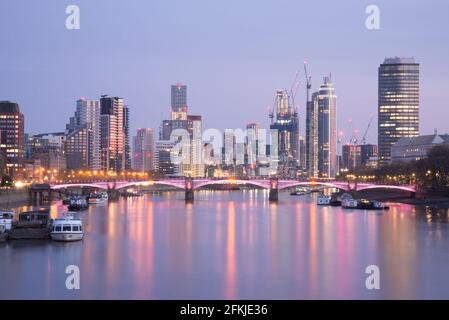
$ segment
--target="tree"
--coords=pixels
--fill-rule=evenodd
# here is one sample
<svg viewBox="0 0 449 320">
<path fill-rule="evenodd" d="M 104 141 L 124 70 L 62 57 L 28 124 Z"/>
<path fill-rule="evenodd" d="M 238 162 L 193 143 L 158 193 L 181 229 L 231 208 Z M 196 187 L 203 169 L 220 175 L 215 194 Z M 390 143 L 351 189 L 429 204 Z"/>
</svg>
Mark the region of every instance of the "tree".
<svg viewBox="0 0 449 320">
<path fill-rule="evenodd" d="M 7 175 L 4 175 L 1 179 L 0 186 L 3 187 L 11 187 L 13 185 L 13 181 L 11 177 Z"/>
</svg>

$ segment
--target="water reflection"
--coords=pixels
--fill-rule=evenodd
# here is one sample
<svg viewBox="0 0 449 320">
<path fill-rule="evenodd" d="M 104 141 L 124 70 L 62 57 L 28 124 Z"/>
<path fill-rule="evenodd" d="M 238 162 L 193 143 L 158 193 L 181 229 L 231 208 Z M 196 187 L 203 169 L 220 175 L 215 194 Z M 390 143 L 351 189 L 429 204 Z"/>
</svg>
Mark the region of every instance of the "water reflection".
<svg viewBox="0 0 449 320">
<path fill-rule="evenodd" d="M 390 298 L 449 298 L 449 281 L 445 276 L 449 262 L 447 247 L 449 240 L 448 210 L 413 207 L 408 205 L 391 204 L 390 212 L 363 212 L 331 207 L 319 207 L 315 205 L 315 195 L 294 198 L 281 192 L 279 203 L 268 203 L 266 191 L 248 190 L 243 192 L 198 191 L 193 204 L 185 204 L 182 193 L 153 194 L 90 207 L 88 211 L 78 215 L 83 219 L 86 232 L 83 242 L 66 244 L 47 241 L 22 241 L 10 242 L 0 246 L 0 269 L 9 272 L 0 289 L 0 298 L 32 298 L 89 299 L 93 298 L 180 299 L 241 299 L 356 298 L 367 299 Z M 64 290 L 65 267 L 70 264 L 79 265 L 82 275 L 80 292 Z M 381 271 L 381 290 L 374 292 L 365 289 L 365 267 L 372 264 L 378 265 Z M 59 216 L 65 208 L 58 202 L 51 206 L 51 217 Z M 23 206 L 20 211 L 31 209 Z"/>
</svg>

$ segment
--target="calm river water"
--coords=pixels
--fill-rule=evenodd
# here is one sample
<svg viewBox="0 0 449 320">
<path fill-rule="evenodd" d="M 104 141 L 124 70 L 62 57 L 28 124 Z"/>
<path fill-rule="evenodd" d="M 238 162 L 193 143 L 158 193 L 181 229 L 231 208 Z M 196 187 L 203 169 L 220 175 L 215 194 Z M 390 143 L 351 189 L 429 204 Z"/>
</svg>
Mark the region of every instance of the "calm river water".
<svg viewBox="0 0 449 320">
<path fill-rule="evenodd" d="M 88 211 L 78 214 L 84 220 L 85 240 L 75 243 L 57 243 L 50 241 L 11 241 L 0 245 L 0 299 L 252 299 L 368 299 L 449 298 L 449 214 L 447 210 L 434 210 L 393 203 L 389 211 L 382 212 L 347 210 L 335 207 L 317 207 L 315 195 L 294 197 L 282 192 L 278 204 L 270 204 L 267 199 L 268 194 L 260 190 L 230 192 L 220 191 L 196 191 L 194 204 L 185 204 L 182 193 L 174 192 L 126 199 L 90 207 Z M 380 290 L 368 290 L 365 286 L 365 270 L 368 265 L 377 265 L 380 270 Z M 80 290 L 68 290 L 65 285 L 67 265 L 77 265 L 80 271 Z M 56 217 L 66 210 L 58 201 L 51 206 L 52 217 Z"/>
</svg>

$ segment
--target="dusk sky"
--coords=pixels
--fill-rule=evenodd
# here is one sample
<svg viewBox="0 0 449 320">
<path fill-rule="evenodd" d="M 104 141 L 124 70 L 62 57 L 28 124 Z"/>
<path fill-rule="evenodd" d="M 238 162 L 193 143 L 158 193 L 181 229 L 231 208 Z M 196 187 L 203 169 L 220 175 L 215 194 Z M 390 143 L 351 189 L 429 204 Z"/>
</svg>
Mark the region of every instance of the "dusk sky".
<svg viewBox="0 0 449 320">
<path fill-rule="evenodd" d="M 372 114 L 376 117 L 368 136 L 368 142 L 377 143 L 377 67 L 387 56 L 414 57 L 420 64 L 421 78 L 420 128 L 422 134 L 432 133 L 435 128 L 441 133 L 449 133 L 449 1 L 382 1 L 378 0 L 362 1 L 246 1 L 238 0 L 216 1 L 182 0 L 178 1 L 54 0 L 0 0 L 0 99 L 18 102 L 25 116 L 27 133 L 63 131 L 79 97 L 98 99 L 102 94 L 124 97 L 126 104 L 130 106 L 132 136 L 138 127 L 152 127 L 157 133 L 161 120 L 169 117 L 170 85 L 179 82 L 187 84 L 190 113 L 203 115 L 203 128 L 243 128 L 249 122 L 260 122 L 264 127 L 268 127 L 268 108 L 272 106 L 276 89 L 290 87 L 296 71 L 300 70 L 302 83 L 296 100 L 300 108 L 300 132 L 304 133 L 305 95 L 303 61 L 307 60 L 313 80 L 313 90 L 317 89 L 323 77 L 331 72 L 338 97 L 338 118 L 339 130 L 349 131 L 348 119 L 352 119 L 363 132 Z M 77 4 L 81 11 L 81 30 L 67 30 L 65 7 L 71 4 Z M 380 7 L 380 30 L 372 31 L 365 28 L 366 8 L 370 3 Z"/>
</svg>

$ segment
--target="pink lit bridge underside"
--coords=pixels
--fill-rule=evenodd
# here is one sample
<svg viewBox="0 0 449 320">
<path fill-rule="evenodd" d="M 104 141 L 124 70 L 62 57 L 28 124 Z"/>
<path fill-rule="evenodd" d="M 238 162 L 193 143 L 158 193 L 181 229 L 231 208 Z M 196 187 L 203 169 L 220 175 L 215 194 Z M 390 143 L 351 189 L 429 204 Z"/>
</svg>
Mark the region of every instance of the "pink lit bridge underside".
<svg viewBox="0 0 449 320">
<path fill-rule="evenodd" d="M 347 191 L 358 191 L 370 189 L 383 189 L 400 190 L 410 192 L 416 192 L 415 186 L 409 185 L 388 185 L 369 183 L 352 183 L 337 181 L 308 181 L 286 180 L 277 180 L 277 189 L 280 190 L 300 186 L 310 186 L 328 188 L 335 188 Z M 107 190 L 110 189 L 121 189 L 136 186 L 141 186 L 162 185 L 174 187 L 181 189 L 186 189 L 186 180 L 180 179 L 161 179 L 163 180 L 145 181 L 128 181 L 106 182 L 88 182 L 78 183 L 56 184 L 49 185 L 54 190 L 76 187 L 89 187 Z M 271 183 L 269 179 L 253 180 L 243 180 L 225 179 L 221 180 L 213 179 L 192 179 L 193 190 L 212 185 L 254 185 L 266 189 L 270 189 Z"/>
</svg>

